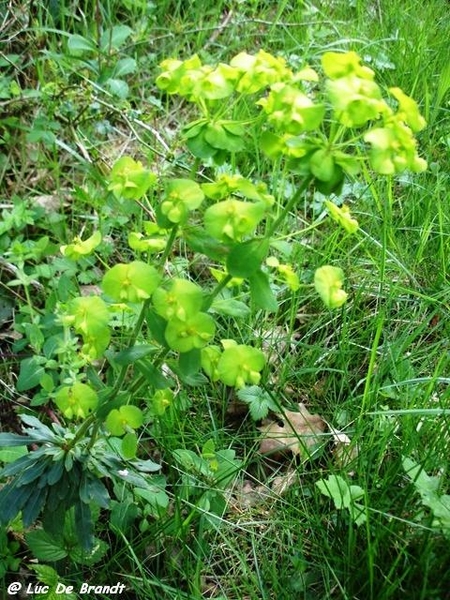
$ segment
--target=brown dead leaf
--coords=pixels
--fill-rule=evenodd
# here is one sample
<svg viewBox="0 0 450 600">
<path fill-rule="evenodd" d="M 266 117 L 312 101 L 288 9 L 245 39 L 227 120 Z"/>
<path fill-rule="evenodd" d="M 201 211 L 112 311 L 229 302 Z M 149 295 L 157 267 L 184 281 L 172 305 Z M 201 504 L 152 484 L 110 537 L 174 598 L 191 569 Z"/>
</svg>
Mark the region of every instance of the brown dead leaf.
<svg viewBox="0 0 450 600">
<path fill-rule="evenodd" d="M 276 420 L 267 423 L 259 428 L 262 434 L 259 450 L 262 454 L 280 453 L 290 451 L 294 456 L 299 455 L 303 458 L 308 458 L 314 448 L 320 441 L 320 434 L 324 432 L 326 425 L 322 418 L 318 414 L 313 415 L 308 411 L 303 403 L 298 403 L 299 412 L 286 411 L 282 414 L 276 414 Z"/>
<path fill-rule="evenodd" d="M 282 495 L 295 483 L 299 482 L 299 477 L 297 469 L 293 469 L 291 468 L 285 473 L 274 478 L 272 484 L 271 488 L 274 493 L 278 495 Z"/>
<path fill-rule="evenodd" d="M 242 482 L 238 482 L 230 493 L 229 496 L 229 510 L 236 513 L 242 513 L 254 506 L 261 505 L 271 497 L 270 490 L 266 485 L 255 483 L 249 480 L 245 480 Z"/>
<path fill-rule="evenodd" d="M 56 194 L 43 194 L 41 195 L 37 195 L 32 198 L 33 203 L 38 206 L 44 209 L 48 213 L 52 213 L 57 212 L 62 208 L 63 202 L 60 195 Z"/>
</svg>

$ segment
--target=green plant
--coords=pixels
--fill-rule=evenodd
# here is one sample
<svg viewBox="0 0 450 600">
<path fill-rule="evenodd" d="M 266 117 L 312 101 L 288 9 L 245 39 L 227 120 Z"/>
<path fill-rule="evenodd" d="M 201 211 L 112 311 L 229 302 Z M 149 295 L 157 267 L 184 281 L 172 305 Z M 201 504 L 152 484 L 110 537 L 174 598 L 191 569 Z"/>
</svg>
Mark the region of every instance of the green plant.
<svg viewBox="0 0 450 600">
<path fill-rule="evenodd" d="M 329 195 L 342 189 L 345 179 L 367 171 L 390 176 L 407 170 L 423 171 L 427 163 L 418 156 L 415 135 L 425 124 L 414 101 L 397 88 L 390 88 L 386 100 L 372 70 L 362 64 L 357 54 L 328 52 L 322 56 L 323 79 L 309 65 L 293 72 L 284 60 L 261 50 L 255 55 L 240 53 L 227 64 L 203 65 L 197 55 L 185 61 L 165 60 L 156 84 L 167 94 L 178 94 L 196 106 L 201 116 L 183 128 L 183 139 L 195 158 L 190 177 L 156 175 L 140 161 L 124 156 L 115 163 L 103 188 L 125 213 L 131 207 L 139 215 L 128 238 L 132 260 L 115 262 L 101 277 L 99 295 L 80 296 L 75 285 L 56 290 L 43 316 L 30 300 L 22 329 L 34 355 L 22 360 L 17 387 L 22 391 L 36 389 L 31 405 L 54 404 L 59 412 L 50 427 L 28 414 L 20 417 L 28 427 L 26 435 L 0 434 L 0 442 L 6 446 L 39 446 L 2 469 L 0 476 L 10 479 L 0 491 L 1 522 L 7 524 L 20 510 L 26 527 L 41 518 L 46 535 L 63 530 L 67 513 L 73 509 L 80 545 L 90 553 L 94 545 L 94 508 L 108 509 L 121 481 L 165 510 L 168 502 L 159 480 L 147 475 L 160 469 L 153 460 L 138 458 L 157 445 L 167 409 L 174 403 L 179 387 L 221 385 L 240 390 L 256 420 L 274 406 L 258 387 L 269 373 L 265 355 L 250 336 L 242 340 L 238 328 L 250 309 L 277 313 L 282 293 L 301 287 L 293 265 L 280 263 L 277 233 L 310 189 Z M 200 455 L 186 448 L 172 450 L 174 460 L 185 469 L 186 500 L 220 515 L 213 505 L 224 505 L 222 490 L 238 467 L 233 449 L 216 450 L 213 441 L 206 443 Z M 296 177 L 296 189 L 285 202 L 266 185 L 240 174 L 240 153 L 246 155 L 246 127 L 252 128 L 264 154 Z M 84 241 L 79 236 L 60 247 L 70 279 L 76 279 L 78 265 L 97 258 L 103 269 L 106 265 L 100 250 L 104 232 L 96 228 Z M 307 286 L 314 286 L 328 309 L 341 307 L 346 299 L 341 268 L 323 264 Z M 201 256 L 212 270 L 205 281 L 195 281 L 179 264 L 178 255 L 185 253 L 194 261 Z M 331 216 L 349 233 L 357 232 L 357 223 L 346 206 L 327 205 Z M 82 53 L 98 51 L 89 40 L 71 37 L 71 48 Z M 202 160 L 212 177 L 196 181 L 197 169 Z M 117 44 L 130 33 L 121 29 L 112 34 Z M 350 489 L 350 502 L 343 495 L 342 507 L 352 508 L 355 496 Z M 249 112 L 245 120 L 233 116 L 239 107 Z M 101 73 L 102 47 L 95 68 Z M 17 279 L 27 291 L 30 279 Z M 224 320 L 228 328 L 226 337 L 221 335 Z"/>
<path fill-rule="evenodd" d="M 358 526 L 363 524 L 367 518 L 364 505 L 357 501 L 365 496 L 364 490 L 359 485 L 351 485 L 339 475 L 331 475 L 326 479 L 322 479 L 316 482 L 316 485 L 322 494 L 333 500 L 336 509 L 340 510 L 347 509 L 353 522 Z"/>
<path fill-rule="evenodd" d="M 430 476 L 423 470 L 422 466 L 409 457 L 404 457 L 402 464 L 407 476 L 413 484 L 421 499 L 422 505 L 430 509 L 432 517 L 431 526 L 438 531 L 442 532 L 447 538 L 450 534 L 450 494 L 445 494 L 440 492 L 441 482 L 441 478 L 437 476 Z"/>
</svg>

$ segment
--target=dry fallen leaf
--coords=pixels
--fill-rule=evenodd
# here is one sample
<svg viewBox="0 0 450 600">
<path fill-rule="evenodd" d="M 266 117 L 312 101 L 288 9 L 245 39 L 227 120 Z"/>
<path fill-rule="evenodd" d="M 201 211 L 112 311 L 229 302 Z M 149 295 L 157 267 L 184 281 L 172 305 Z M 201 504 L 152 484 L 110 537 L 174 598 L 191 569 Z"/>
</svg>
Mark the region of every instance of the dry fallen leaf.
<svg viewBox="0 0 450 600">
<path fill-rule="evenodd" d="M 271 488 L 274 493 L 278 495 L 284 494 L 291 486 L 299 481 L 299 475 L 297 469 L 291 468 L 285 473 L 274 478 Z"/>
<path fill-rule="evenodd" d="M 289 451 L 294 455 L 299 455 L 303 458 L 308 458 L 313 450 L 320 442 L 320 434 L 324 432 L 326 425 L 322 418 L 318 415 L 311 414 L 306 408 L 303 403 L 298 403 L 299 412 L 286 411 L 282 414 L 277 414 L 276 419 L 265 424 L 259 428 L 262 434 L 259 450 L 261 454 L 277 453 Z"/>
</svg>

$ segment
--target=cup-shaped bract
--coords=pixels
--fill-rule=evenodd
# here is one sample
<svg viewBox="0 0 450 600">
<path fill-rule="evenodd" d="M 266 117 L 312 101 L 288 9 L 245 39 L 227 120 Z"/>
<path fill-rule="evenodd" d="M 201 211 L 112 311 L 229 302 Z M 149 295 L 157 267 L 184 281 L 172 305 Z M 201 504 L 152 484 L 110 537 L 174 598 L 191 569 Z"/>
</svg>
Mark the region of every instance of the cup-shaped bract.
<svg viewBox="0 0 450 600">
<path fill-rule="evenodd" d="M 171 349 L 183 353 L 188 352 L 195 348 L 200 349 L 206 346 L 214 336 L 215 332 L 215 322 L 211 316 L 203 312 L 198 313 L 189 317 L 185 320 L 174 318 L 169 320 L 165 332 L 165 336 L 167 343 Z"/>
<path fill-rule="evenodd" d="M 372 129 L 364 135 L 364 140 L 370 144 L 371 148 L 369 156 L 371 167 L 378 173 L 384 175 L 392 175 L 403 171 L 409 169 L 413 172 L 422 172 L 427 168 L 427 164 L 425 160 L 420 157 L 417 152 L 417 143 L 411 130 L 402 120 L 394 116 L 386 122 L 385 126 Z"/>
<path fill-rule="evenodd" d="M 98 395 L 90 386 L 76 381 L 73 385 L 60 388 L 55 395 L 54 402 L 61 411 L 63 415 L 69 419 L 79 418 L 82 419 L 86 418 L 98 405 Z"/>
<path fill-rule="evenodd" d="M 204 214 L 204 220 L 205 228 L 208 234 L 215 238 L 225 242 L 240 241 L 246 236 L 253 233 L 259 223 L 265 215 L 266 207 L 264 203 L 260 202 L 254 203 L 241 201 L 233 199 L 229 199 L 217 203 L 209 207 Z"/>
<path fill-rule="evenodd" d="M 199 184 L 189 179 L 174 179 L 169 181 L 166 187 L 163 201 L 161 205 L 161 212 L 166 216 L 169 221 L 176 224 L 185 222 L 190 211 L 199 207 L 204 199 L 204 194 Z"/>
<path fill-rule="evenodd" d="M 123 302 L 138 303 L 147 300 L 151 296 L 158 286 L 161 280 L 161 276 L 154 267 L 140 261 L 134 261 L 127 264 L 118 264 L 112 267 L 104 276 L 102 282 L 102 288 L 105 294 L 112 298 L 115 302 Z"/>
<path fill-rule="evenodd" d="M 143 412 L 137 406 L 131 405 L 124 405 L 119 408 L 111 410 L 106 419 L 105 424 L 110 433 L 115 436 L 121 436 L 126 433 L 134 430 L 141 426 L 144 420 Z"/>
<path fill-rule="evenodd" d="M 347 298 L 347 294 L 342 288 L 344 278 L 344 274 L 342 268 L 326 265 L 319 268 L 315 271 L 314 282 L 315 288 L 317 292 L 326 306 L 331 309 L 337 308 L 343 305 Z"/>
<path fill-rule="evenodd" d="M 110 331 L 108 326 L 110 315 L 106 304 L 99 296 L 75 297 L 68 303 L 65 314 L 61 318 L 62 323 L 72 326 L 76 332 L 82 336 L 83 342 L 81 353 L 89 360 L 94 360 L 100 358 L 110 342 Z"/>
<path fill-rule="evenodd" d="M 66 257 L 72 260 L 77 260 L 81 257 L 90 255 L 102 241 L 102 236 L 100 231 L 95 231 L 90 237 L 83 241 L 80 236 L 76 236 L 70 244 L 61 246 L 60 249 L 61 253 Z"/>
<path fill-rule="evenodd" d="M 170 283 L 168 290 L 160 287 L 155 291 L 152 297 L 152 302 L 156 312 L 165 319 L 169 320 L 175 317 L 180 320 L 183 321 L 196 314 L 201 310 L 204 300 L 204 296 L 202 288 L 193 282 L 175 277 Z"/>
<path fill-rule="evenodd" d="M 256 103 L 263 107 L 264 112 L 268 115 L 267 119 L 275 128 L 289 134 L 298 135 L 304 132 L 311 131 L 318 129 L 325 115 L 325 106 L 321 104 L 315 104 L 305 93 L 293 86 L 285 83 L 275 83 L 267 97 L 260 100 Z"/>
<path fill-rule="evenodd" d="M 236 86 L 237 91 L 244 94 L 252 94 L 278 81 L 289 80 L 292 76 L 291 70 L 287 67 L 285 59 L 281 57 L 276 57 L 261 49 L 254 55 L 242 52 L 231 59 L 230 65 L 239 71 L 240 77 Z"/>
<path fill-rule="evenodd" d="M 266 363 L 266 359 L 264 353 L 260 350 L 247 345 L 231 344 L 226 347 L 219 360 L 217 366 L 217 374 L 220 380 L 226 385 L 240 389 L 248 384 L 253 385 L 257 385 L 260 380 L 262 371 Z"/>
<path fill-rule="evenodd" d="M 109 177 L 109 184 L 108 189 L 112 191 L 116 197 L 121 198 L 137 200 L 143 197 L 150 187 L 156 183 L 156 175 L 144 167 L 140 161 L 136 161 L 130 157 L 124 156 L 117 160 L 111 170 Z"/>
</svg>

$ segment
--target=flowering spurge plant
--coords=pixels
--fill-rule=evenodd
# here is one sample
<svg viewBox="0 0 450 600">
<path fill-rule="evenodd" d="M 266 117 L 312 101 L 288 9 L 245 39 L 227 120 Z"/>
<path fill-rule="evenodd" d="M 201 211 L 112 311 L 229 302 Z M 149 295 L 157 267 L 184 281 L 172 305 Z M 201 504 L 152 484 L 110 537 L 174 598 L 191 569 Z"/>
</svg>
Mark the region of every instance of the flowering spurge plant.
<svg viewBox="0 0 450 600">
<path fill-rule="evenodd" d="M 250 306 L 263 311 L 278 311 L 277 289 L 297 291 L 301 285 L 295 267 L 281 251 L 275 235 L 308 188 L 314 187 L 326 195 L 339 191 L 346 176 L 355 177 L 362 168 L 384 175 L 393 175 L 407 169 L 420 173 L 427 165 L 418 155 L 414 134 L 426 125 L 414 101 L 397 88 L 391 88 L 385 98 L 373 73 L 354 52 L 323 54 L 322 75 L 308 66 L 294 73 L 283 59 L 261 51 L 254 55 L 240 53 L 227 64 L 203 65 L 197 55 L 185 61 L 164 60 L 156 83 L 166 94 L 178 94 L 197 106 L 200 117 L 183 128 L 183 136 L 198 165 L 202 160 L 212 169 L 230 159 L 228 169 L 216 172 L 212 180 L 183 177 L 158 177 L 146 166 L 130 157 L 121 157 L 111 169 L 106 187 L 120 207 L 132 203 L 141 214 L 140 226 L 127 235 L 133 258 L 104 268 L 98 295 L 65 297 L 58 302 L 46 338 L 33 346 L 37 354 L 22 361 L 17 388 L 21 391 L 35 389 L 32 405 L 54 404 L 63 423 L 54 422 L 51 429 L 35 418 L 23 418 L 30 431 L 24 437 L 0 433 L 0 443 L 7 445 L 40 446 L 4 468 L 0 475 L 11 479 L 0 491 L 1 520 L 5 523 L 20 511 L 27 526 L 42 515 L 44 527 L 49 527 L 49 516 L 58 497 L 66 510 L 74 508 L 85 548 L 92 544 L 92 506 L 110 507 L 111 493 L 101 480 L 118 479 L 141 491 L 135 493 L 163 509 L 168 501 L 159 476 L 158 485 L 149 473 L 159 468 L 154 462 L 140 459 L 140 431 L 152 432 L 153 425 L 178 408 L 183 388 L 211 383 L 244 391 L 251 387 L 261 418 L 274 407 L 258 386 L 265 380 L 266 360 L 263 351 L 255 345 L 220 336 L 219 317 L 239 321 L 250 316 Z M 256 132 L 263 152 L 302 178 L 297 190 L 284 204 L 270 192 L 268 185 L 243 176 L 238 170 L 239 153 L 246 151 L 248 127 Z M 314 286 L 327 309 L 340 308 L 347 300 L 342 269 L 324 264 L 315 273 Z M 76 266 L 80 261 L 94 260 L 102 241 L 102 233 L 96 230 L 84 240 L 79 237 L 60 248 L 62 255 Z M 199 281 L 177 268 L 176 256 L 180 249 L 207 262 L 210 276 Z M 325 205 L 331 218 L 351 235 L 359 228 L 347 205 L 339 207 L 327 199 Z M 248 120 L 236 120 L 233 113 L 240 103 L 246 103 Z M 179 450 L 176 460 L 191 463 L 194 455 Z M 31 495 L 31 485 L 41 490 L 37 497 Z M 208 477 L 215 471 L 208 462 Z"/>
</svg>

